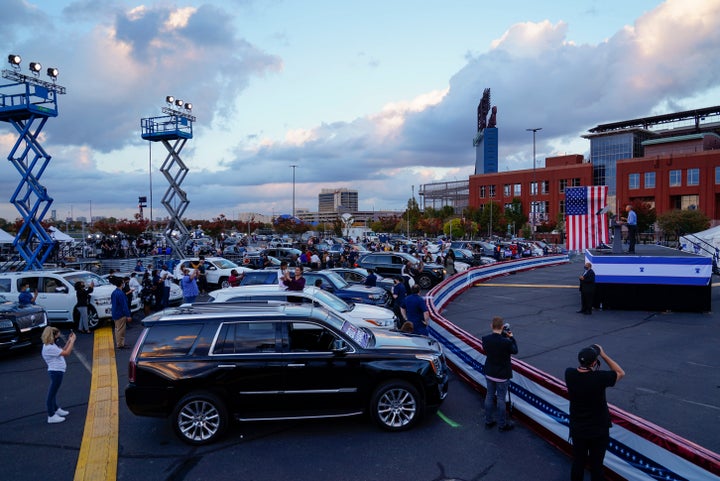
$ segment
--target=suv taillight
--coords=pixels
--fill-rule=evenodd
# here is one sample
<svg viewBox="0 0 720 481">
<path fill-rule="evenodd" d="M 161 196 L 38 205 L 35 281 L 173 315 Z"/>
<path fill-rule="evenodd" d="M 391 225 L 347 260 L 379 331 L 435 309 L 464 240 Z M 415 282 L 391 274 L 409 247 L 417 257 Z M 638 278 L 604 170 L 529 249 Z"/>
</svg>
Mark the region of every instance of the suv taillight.
<svg viewBox="0 0 720 481">
<path fill-rule="evenodd" d="M 136 363 L 135 358 L 131 358 L 129 362 L 128 369 L 128 380 L 131 384 L 135 382 L 136 368 Z"/>
</svg>

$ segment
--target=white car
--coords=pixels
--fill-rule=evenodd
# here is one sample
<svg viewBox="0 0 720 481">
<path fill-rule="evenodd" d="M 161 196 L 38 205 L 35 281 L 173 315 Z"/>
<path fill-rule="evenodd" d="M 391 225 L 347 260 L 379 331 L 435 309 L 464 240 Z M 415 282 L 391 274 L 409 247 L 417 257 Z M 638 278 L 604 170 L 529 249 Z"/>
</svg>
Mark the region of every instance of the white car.
<svg viewBox="0 0 720 481">
<path fill-rule="evenodd" d="M 111 295 L 115 287 L 106 280 L 92 272 L 69 269 L 49 270 L 0 273 L 0 291 L 11 298 L 18 296 L 24 284 L 29 284 L 31 292 L 38 291 L 36 304 L 45 308 L 50 323 L 76 323 L 79 319 L 79 315 L 75 307 L 77 302 L 76 293 L 74 286 L 76 282 L 82 280 L 87 285 L 94 284 L 94 289 L 90 297 L 90 304 L 88 308 L 89 328 L 94 329 L 99 326 L 101 319 L 111 318 Z M 133 298 L 130 308 L 132 312 L 141 308 L 138 298 Z"/>
<path fill-rule="evenodd" d="M 392 310 L 373 305 L 349 303 L 322 289 L 314 287 L 307 287 L 302 291 L 291 291 L 280 289 L 277 284 L 270 285 L 254 285 L 226 288 L 214 291 L 209 294 L 211 302 L 262 302 L 273 301 L 308 304 L 324 308 L 357 326 L 386 329 L 392 329 L 396 327 L 396 318 Z"/>
<path fill-rule="evenodd" d="M 229 260 L 221 257 L 205 257 L 204 262 L 207 283 L 211 285 L 216 285 L 223 288 L 231 286 L 227 283 L 233 269 L 240 273 L 249 271 L 252 269 L 240 266 Z M 182 268 L 195 269 L 199 264 L 199 258 L 192 258 L 182 259 L 175 267 L 173 273 L 175 280 L 179 282 L 182 276 Z"/>
</svg>

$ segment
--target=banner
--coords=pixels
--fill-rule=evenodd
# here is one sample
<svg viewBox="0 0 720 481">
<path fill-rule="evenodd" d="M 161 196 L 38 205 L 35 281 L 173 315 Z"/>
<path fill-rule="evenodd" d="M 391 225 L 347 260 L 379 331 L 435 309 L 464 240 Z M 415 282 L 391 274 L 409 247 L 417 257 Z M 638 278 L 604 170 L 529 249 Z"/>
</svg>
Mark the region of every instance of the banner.
<svg viewBox="0 0 720 481">
<path fill-rule="evenodd" d="M 607 206 L 607 186 L 592 186 L 590 187 L 574 187 L 566 188 L 565 193 L 566 228 L 567 234 L 567 249 L 573 251 L 581 251 L 598 247 L 602 243 L 609 243 L 609 237 L 607 213 L 603 211 Z"/>
</svg>

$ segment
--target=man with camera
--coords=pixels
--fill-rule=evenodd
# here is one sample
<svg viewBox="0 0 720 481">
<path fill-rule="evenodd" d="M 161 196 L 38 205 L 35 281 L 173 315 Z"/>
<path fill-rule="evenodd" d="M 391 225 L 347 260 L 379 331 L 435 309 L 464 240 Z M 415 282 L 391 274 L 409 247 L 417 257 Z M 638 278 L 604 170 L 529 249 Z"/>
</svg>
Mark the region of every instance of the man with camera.
<svg viewBox="0 0 720 481">
<path fill-rule="evenodd" d="M 581 350 L 578 355 L 579 367 L 566 369 L 565 378 L 570 404 L 570 436 L 572 440 L 573 461 L 571 471 L 571 481 L 582 481 L 584 476 L 584 466 L 589 463 L 592 481 L 603 480 L 603 464 L 606 448 L 608 444 L 611 421 L 605 393 L 606 388 L 614 386 L 625 374 L 622 368 L 606 354 L 600 345 L 594 344 Z M 610 370 L 600 370 L 600 358 L 604 359 Z"/>
<path fill-rule="evenodd" d="M 509 324 L 504 324 L 502 317 L 494 317 L 491 323 L 492 333 L 483 337 L 482 342 L 486 357 L 486 361 L 484 366 L 487 389 L 484 406 L 485 410 L 485 423 L 486 429 L 490 429 L 499 423 L 499 431 L 504 432 L 514 428 L 514 424 L 507 419 L 506 404 L 509 381 L 512 377 L 511 355 L 519 353 L 517 345 Z M 495 403 L 495 397 L 497 397 L 497 407 Z"/>
</svg>

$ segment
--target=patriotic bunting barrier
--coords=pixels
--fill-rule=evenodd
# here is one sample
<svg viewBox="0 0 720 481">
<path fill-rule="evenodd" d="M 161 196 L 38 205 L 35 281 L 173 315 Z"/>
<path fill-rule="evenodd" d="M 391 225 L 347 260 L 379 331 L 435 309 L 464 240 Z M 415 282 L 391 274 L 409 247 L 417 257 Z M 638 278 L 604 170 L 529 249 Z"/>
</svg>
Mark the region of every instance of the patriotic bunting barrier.
<svg viewBox="0 0 720 481">
<path fill-rule="evenodd" d="M 720 481 L 720 455 L 712 452 L 640 418 L 611 405 L 610 409 L 613 423 L 605 464 L 614 479 L 670 481 L 714 480 Z M 477 283 L 510 273 L 569 262 L 568 256 L 547 256 L 505 262 L 472 268 L 447 279 L 430 291 L 426 299 L 431 316 L 430 335 L 442 343 L 450 366 L 457 375 L 477 390 L 484 392 L 486 388 L 484 374 L 485 355 L 480 340 L 450 322 L 441 315 L 443 308 L 457 296 Z M 550 442 L 566 452 L 570 453 L 569 434 L 569 403 L 564 382 L 521 361 L 513 358 L 513 377 L 510 383 L 514 414 L 523 419 Z"/>
</svg>

